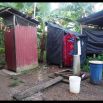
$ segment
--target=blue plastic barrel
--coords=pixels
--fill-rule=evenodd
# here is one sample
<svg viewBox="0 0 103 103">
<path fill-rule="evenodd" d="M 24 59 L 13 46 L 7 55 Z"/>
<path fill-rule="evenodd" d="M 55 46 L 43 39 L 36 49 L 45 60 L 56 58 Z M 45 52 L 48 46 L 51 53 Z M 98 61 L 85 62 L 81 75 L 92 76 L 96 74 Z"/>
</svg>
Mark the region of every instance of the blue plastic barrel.
<svg viewBox="0 0 103 103">
<path fill-rule="evenodd" d="M 102 80 L 102 73 L 103 61 L 89 61 L 90 65 L 90 82 L 93 84 L 101 84 Z"/>
</svg>

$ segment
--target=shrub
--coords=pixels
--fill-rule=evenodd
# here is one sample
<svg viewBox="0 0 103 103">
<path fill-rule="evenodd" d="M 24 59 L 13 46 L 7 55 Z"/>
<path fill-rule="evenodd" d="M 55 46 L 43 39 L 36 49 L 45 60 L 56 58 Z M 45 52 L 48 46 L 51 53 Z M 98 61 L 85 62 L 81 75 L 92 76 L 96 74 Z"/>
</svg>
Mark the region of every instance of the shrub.
<svg viewBox="0 0 103 103">
<path fill-rule="evenodd" d="M 99 54 L 94 58 L 94 57 L 87 56 L 86 60 L 83 66 L 81 67 L 83 71 L 89 72 L 89 68 L 90 70 L 89 65 L 89 61 L 92 60 L 98 60 L 103 61 L 103 53 Z"/>
<path fill-rule="evenodd" d="M 0 48 L 0 54 L 1 54 L 5 53 L 5 48 Z"/>
</svg>

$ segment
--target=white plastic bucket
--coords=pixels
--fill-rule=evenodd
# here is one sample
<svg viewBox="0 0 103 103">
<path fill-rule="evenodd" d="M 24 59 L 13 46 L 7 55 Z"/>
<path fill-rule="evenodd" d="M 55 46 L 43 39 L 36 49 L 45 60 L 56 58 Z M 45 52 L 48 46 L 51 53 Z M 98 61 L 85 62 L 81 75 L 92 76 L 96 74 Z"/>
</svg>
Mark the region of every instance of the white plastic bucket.
<svg viewBox="0 0 103 103">
<path fill-rule="evenodd" d="M 79 93 L 80 91 L 80 89 L 81 77 L 77 76 L 69 76 L 69 88 L 71 93 Z"/>
</svg>

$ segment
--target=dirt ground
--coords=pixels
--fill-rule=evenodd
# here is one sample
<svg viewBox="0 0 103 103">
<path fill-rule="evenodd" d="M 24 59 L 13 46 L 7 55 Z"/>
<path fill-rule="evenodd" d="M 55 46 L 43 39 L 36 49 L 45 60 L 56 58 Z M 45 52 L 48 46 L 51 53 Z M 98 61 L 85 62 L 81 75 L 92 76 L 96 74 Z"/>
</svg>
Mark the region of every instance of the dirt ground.
<svg viewBox="0 0 103 103">
<path fill-rule="evenodd" d="M 61 69 L 56 66 L 50 66 L 48 67 L 44 65 L 40 65 L 38 68 L 31 70 L 28 72 L 23 72 L 22 75 L 16 76 L 10 76 L 6 74 L 1 70 L 0 71 L 0 100 L 13 100 L 12 95 L 13 97 L 13 94 L 19 91 L 22 91 L 28 88 L 32 87 L 40 82 L 46 81 L 50 79 L 49 77 L 48 79 L 48 75 L 51 73 L 61 70 Z M 59 101 L 63 100 L 61 101 L 78 100 L 103 100 L 103 83 L 100 85 L 94 85 L 90 83 L 89 84 L 89 79 L 82 81 L 81 84 L 80 93 L 78 94 L 73 94 L 69 92 L 69 84 L 63 83 L 61 82 L 54 85 L 50 87 L 43 91 L 41 91 L 42 96 L 43 96 L 45 101 L 47 100 L 51 100 L 51 101 L 55 100 Z"/>
</svg>

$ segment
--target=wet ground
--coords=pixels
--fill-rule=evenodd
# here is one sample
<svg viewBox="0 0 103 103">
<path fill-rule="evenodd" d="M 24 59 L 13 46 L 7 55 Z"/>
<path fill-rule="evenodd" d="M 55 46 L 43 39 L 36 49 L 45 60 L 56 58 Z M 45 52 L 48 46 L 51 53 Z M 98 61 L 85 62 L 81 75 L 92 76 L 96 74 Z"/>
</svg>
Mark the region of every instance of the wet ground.
<svg viewBox="0 0 103 103">
<path fill-rule="evenodd" d="M 19 91 L 22 91 L 28 88 L 32 87 L 40 82 L 46 81 L 50 79 L 49 77 L 48 79 L 48 75 L 49 75 L 54 72 L 61 70 L 61 69 L 57 67 L 59 66 L 50 66 L 48 67 L 44 65 L 40 65 L 38 68 L 31 70 L 28 72 L 26 71 L 21 74 L 23 75 L 15 76 L 10 76 L 2 72 L 2 70 L 0 70 L 0 100 L 13 100 L 12 98 L 13 94 Z M 62 100 L 103 100 L 103 83 L 100 85 L 93 85 L 89 83 L 89 79 L 82 81 L 81 84 L 80 93 L 78 94 L 73 94 L 69 92 L 69 84 L 63 83 L 61 82 L 54 85 L 41 92 L 41 94 L 44 98 L 44 100 L 59 100 L 57 101 Z"/>
</svg>

